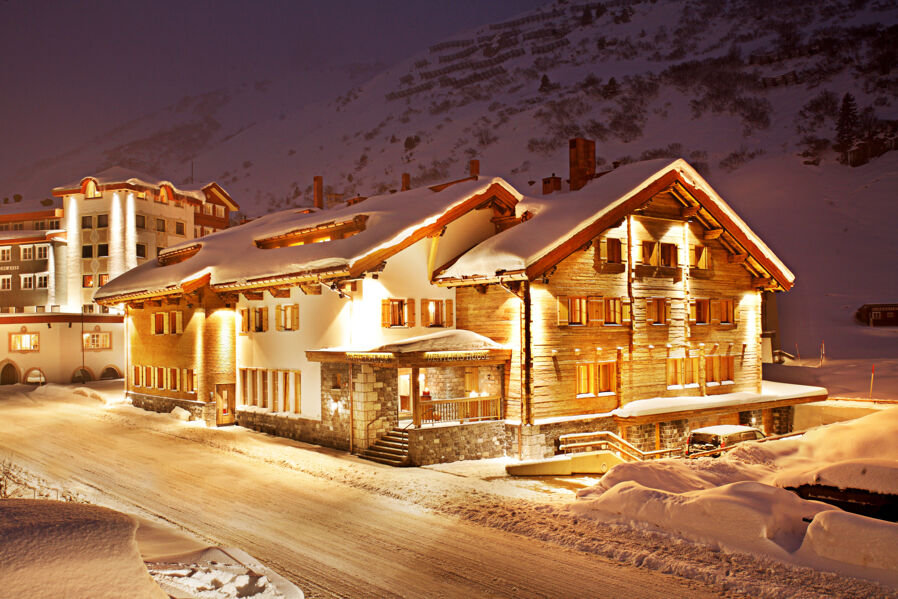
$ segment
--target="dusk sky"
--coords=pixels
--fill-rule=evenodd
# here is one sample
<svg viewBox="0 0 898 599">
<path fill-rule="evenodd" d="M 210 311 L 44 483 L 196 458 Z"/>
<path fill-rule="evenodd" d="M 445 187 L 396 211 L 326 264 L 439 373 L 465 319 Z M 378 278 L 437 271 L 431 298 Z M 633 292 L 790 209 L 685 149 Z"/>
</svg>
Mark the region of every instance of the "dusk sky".
<svg viewBox="0 0 898 599">
<path fill-rule="evenodd" d="M 184 96 L 249 81 L 290 79 L 298 96 L 330 98 L 344 91 L 345 71 L 332 68 L 345 65 L 382 63 L 386 66 L 461 30 L 504 19 L 546 3 L 542 0 L 363 1 L 357 0 L 252 2 L 228 0 L 130 2 L 6 0 L 0 4 L 0 75 L 4 90 L 0 102 L 4 124 L 0 132 L 0 161 L 20 166 L 64 151 L 82 137 L 93 136 L 150 110 L 161 108 Z"/>
</svg>

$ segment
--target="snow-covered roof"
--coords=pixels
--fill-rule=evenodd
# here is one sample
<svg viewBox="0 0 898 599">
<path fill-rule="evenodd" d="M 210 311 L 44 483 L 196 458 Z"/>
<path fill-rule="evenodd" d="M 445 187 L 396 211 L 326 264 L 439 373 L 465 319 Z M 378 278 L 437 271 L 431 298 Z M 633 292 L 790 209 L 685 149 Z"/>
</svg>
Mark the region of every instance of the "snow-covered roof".
<svg viewBox="0 0 898 599">
<path fill-rule="evenodd" d="M 208 275 L 211 286 L 228 286 L 233 289 L 258 287 L 291 277 L 321 277 L 345 275 L 363 260 L 384 259 L 401 244 L 424 236 L 428 227 L 442 226 L 480 203 L 479 196 L 498 186 L 519 200 L 520 194 L 501 178 L 480 177 L 475 180 L 463 180 L 438 191 L 425 187 L 402 192 L 371 197 L 360 203 L 336 209 L 313 211 L 294 209 L 269 214 L 247 223 L 169 248 L 161 254 L 161 258 L 193 246 L 200 248 L 195 254 L 183 261 L 162 266 L 158 260 L 151 260 L 119 276 L 97 291 L 94 299 L 119 298 L 141 293 L 160 294 L 180 292 L 180 286 Z M 257 242 L 296 232 L 352 221 L 357 218 L 365 219 L 364 229 L 350 237 L 319 243 L 262 249 Z"/>
<path fill-rule="evenodd" d="M 624 418 L 715 408 L 734 406 L 751 403 L 763 403 L 794 399 L 819 397 L 826 398 L 827 390 L 821 387 L 766 381 L 762 381 L 761 393 L 741 392 L 703 396 L 679 397 L 660 397 L 633 401 L 612 411 L 613 415 Z"/>
<path fill-rule="evenodd" d="M 526 271 L 563 243 L 623 206 L 627 201 L 645 191 L 664 177 L 672 174 L 708 198 L 695 198 L 703 204 L 712 202 L 755 247 L 746 249 L 758 259 L 778 269 L 784 280 L 778 281 L 789 286 L 794 279 L 794 275 L 748 227 L 699 174 L 683 159 L 673 160 L 659 159 L 624 165 L 591 181 L 579 191 L 561 192 L 538 198 L 526 197 L 516 205 L 516 213 L 518 218 L 528 211 L 533 217 L 486 240 L 463 255 L 453 264 L 437 276 L 438 280 L 472 278 L 489 278 L 506 273 Z"/>
<path fill-rule="evenodd" d="M 54 195 L 63 195 L 81 189 L 82 182 L 86 179 L 94 179 L 99 186 L 108 186 L 117 184 L 156 189 L 160 189 L 164 185 L 170 186 L 175 193 L 201 201 L 205 201 L 205 194 L 199 189 L 192 190 L 179 188 L 169 181 L 130 169 L 118 166 L 113 166 L 93 175 L 89 175 L 61 186 L 55 187 L 52 191 Z"/>
<path fill-rule="evenodd" d="M 752 427 L 741 425 L 728 425 L 724 424 L 698 428 L 691 431 L 693 433 L 704 433 L 716 435 L 730 435 L 730 434 L 756 430 Z"/>
<path fill-rule="evenodd" d="M 489 338 L 469 330 L 451 329 L 423 335 L 412 337 L 380 346 L 346 346 L 327 348 L 316 351 L 337 352 L 377 352 L 404 353 L 448 351 L 458 351 L 499 350 L 507 348 Z"/>
<path fill-rule="evenodd" d="M 30 241 L 48 241 L 53 240 L 62 241 L 66 241 L 66 234 L 64 230 L 17 230 L 15 231 L 4 231 L 0 232 L 0 244 L 9 243 L 18 243 Z"/>
</svg>

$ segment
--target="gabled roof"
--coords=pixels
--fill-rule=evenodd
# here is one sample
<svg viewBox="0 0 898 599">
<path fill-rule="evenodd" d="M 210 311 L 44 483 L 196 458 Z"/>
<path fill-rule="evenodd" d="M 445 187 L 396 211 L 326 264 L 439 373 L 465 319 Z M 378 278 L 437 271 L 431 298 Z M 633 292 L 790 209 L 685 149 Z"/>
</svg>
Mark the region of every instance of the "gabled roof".
<svg viewBox="0 0 898 599">
<path fill-rule="evenodd" d="M 94 300 L 110 303 L 185 292 L 183 287 L 208 275 L 208 284 L 216 291 L 240 291 L 345 277 L 357 277 L 370 270 L 377 269 L 383 261 L 426 236 L 436 234 L 455 219 L 480 206 L 498 201 L 512 207 L 522 196 L 501 178 L 480 177 L 456 182 L 448 186 L 425 187 L 397 193 L 371 197 L 360 203 L 329 210 L 292 209 L 266 215 L 250 222 L 166 249 L 160 255 L 158 260 L 151 260 L 121 275 L 97 291 Z M 338 227 L 348 222 L 359 223 L 352 236 L 325 242 L 281 246 L 267 241 L 318 230 L 325 236 L 330 227 Z M 180 254 L 183 260 L 165 258 L 171 254 Z"/>
<path fill-rule="evenodd" d="M 205 202 L 210 194 L 218 198 L 232 210 L 239 210 L 239 206 L 235 203 L 221 186 L 214 182 L 208 184 L 199 189 L 182 189 L 168 181 L 137 171 L 118 166 L 113 166 L 93 175 L 88 175 L 76 181 L 54 188 L 51 193 L 56 196 L 63 196 L 76 193 L 81 193 L 84 183 L 89 179 L 93 179 L 100 188 L 107 189 L 116 189 L 121 188 L 139 190 L 151 189 L 158 190 L 164 186 L 170 187 L 173 193 L 182 197 L 200 202 Z"/>
<path fill-rule="evenodd" d="M 572 253 L 606 230 L 614 226 L 657 194 L 668 190 L 706 226 L 721 229 L 727 234 L 727 242 L 746 256 L 746 263 L 768 275 L 773 286 L 786 290 L 791 288 L 795 277 L 790 271 L 698 173 L 684 159 L 672 160 L 654 160 L 625 165 L 595 179 L 578 191 L 535 198 L 525 198 L 515 206 L 518 217 L 529 213 L 530 218 L 480 243 L 435 275 L 435 281 L 442 284 L 469 284 L 493 280 L 498 278 L 535 280 Z"/>
</svg>

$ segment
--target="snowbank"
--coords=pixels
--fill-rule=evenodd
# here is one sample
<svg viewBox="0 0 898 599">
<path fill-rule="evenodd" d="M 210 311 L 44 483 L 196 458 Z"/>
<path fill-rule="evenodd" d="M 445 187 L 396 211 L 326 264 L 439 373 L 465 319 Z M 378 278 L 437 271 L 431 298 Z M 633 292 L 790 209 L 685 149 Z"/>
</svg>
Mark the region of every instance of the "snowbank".
<svg viewBox="0 0 898 599">
<path fill-rule="evenodd" d="M 849 421 L 815 429 L 801 437 L 760 443 L 745 443 L 720 458 L 691 460 L 671 459 L 615 465 L 596 485 L 578 492 L 579 501 L 570 506 L 571 510 L 586 517 L 651 527 L 722 548 L 765 555 L 791 563 L 835 571 L 898 586 L 898 525 L 847 513 L 827 504 L 804 500 L 780 487 L 815 482 L 845 488 L 861 488 L 883 493 L 898 492 L 898 459 L 881 456 L 898 456 L 898 407 Z"/>
<path fill-rule="evenodd" d="M 41 500 L 9 499 L 0 501 L 0 578 L 3 582 L 3 595 L 9 597 L 82 597 L 119 599 L 125 597 L 136 599 L 165 599 L 166 595 L 153 581 L 140 557 L 135 539 L 136 522 L 127 516 L 109 509 L 89 505 Z"/>
</svg>

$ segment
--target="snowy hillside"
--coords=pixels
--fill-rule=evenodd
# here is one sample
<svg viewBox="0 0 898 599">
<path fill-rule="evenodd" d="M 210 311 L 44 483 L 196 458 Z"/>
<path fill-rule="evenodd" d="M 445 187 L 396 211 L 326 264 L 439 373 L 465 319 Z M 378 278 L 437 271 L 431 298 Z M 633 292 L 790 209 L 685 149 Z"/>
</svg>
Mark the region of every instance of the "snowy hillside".
<svg viewBox="0 0 898 599">
<path fill-rule="evenodd" d="M 784 347 L 811 354 L 825 339 L 829 355 L 876 356 L 898 354 L 898 336 L 887 333 L 870 336 L 850 322 L 860 303 L 898 299 L 898 278 L 893 275 L 895 243 L 890 234 L 897 220 L 889 206 L 898 170 L 898 152 L 890 152 L 857 169 L 842 165 L 834 148 L 839 102 L 847 91 L 858 100 L 858 140 L 893 138 L 898 112 L 898 50 L 898 4 L 884 0 L 778 1 L 768 0 L 689 0 L 629 2 L 600 3 L 555 2 L 502 23 L 477 24 L 412 56 L 352 89 L 319 91 L 311 102 L 282 97 L 282 84 L 244 84 L 183 100 L 152 115 L 124 125 L 18 173 L 0 172 L 0 194 L 40 198 L 54 185 L 117 163 L 179 181 L 189 178 L 193 162 L 197 181 L 218 180 L 251 216 L 293 205 L 310 205 L 312 176 L 323 175 L 327 192 L 348 197 L 398 189 L 401 172 L 410 172 L 414 186 L 463 175 L 468 159 L 480 158 L 482 173 L 501 175 L 525 193 L 538 194 L 538 179 L 553 172 L 567 176 L 567 140 L 578 135 L 596 140 L 599 170 L 618 162 L 674 156 L 688 159 L 798 275 L 796 289 L 781 301 Z"/>
</svg>

